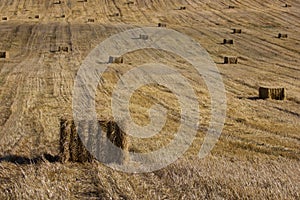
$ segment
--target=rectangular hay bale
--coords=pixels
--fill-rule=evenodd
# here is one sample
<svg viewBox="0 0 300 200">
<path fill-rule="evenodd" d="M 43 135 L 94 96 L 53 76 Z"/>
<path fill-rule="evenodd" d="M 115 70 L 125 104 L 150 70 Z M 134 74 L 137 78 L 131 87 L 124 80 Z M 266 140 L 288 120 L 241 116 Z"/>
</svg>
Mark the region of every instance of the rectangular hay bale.
<svg viewBox="0 0 300 200">
<path fill-rule="evenodd" d="M 238 62 L 238 58 L 236 57 L 224 57 L 224 64 L 237 64 Z"/>
<path fill-rule="evenodd" d="M 119 17 L 120 15 L 120 13 L 115 13 L 108 16 L 112 17 Z"/>
<path fill-rule="evenodd" d="M 288 38 L 288 35 L 286 34 L 279 33 L 278 36 L 278 38 Z"/>
<path fill-rule="evenodd" d="M 241 34 L 242 32 L 242 30 L 240 29 L 231 29 L 233 30 L 233 34 Z"/>
<path fill-rule="evenodd" d="M 124 62 L 123 57 L 118 57 L 110 56 L 109 59 L 109 63 L 114 63 L 119 64 Z"/>
<path fill-rule="evenodd" d="M 285 88 L 272 88 L 260 87 L 259 90 L 259 98 L 262 99 L 268 99 L 281 100 L 285 100 L 286 98 L 286 92 Z"/>
<path fill-rule="evenodd" d="M 149 36 L 147 35 L 140 34 L 139 39 L 148 40 L 149 38 Z"/>
<path fill-rule="evenodd" d="M 0 54 L 0 58 L 7 59 L 5 58 L 9 58 L 9 52 L 5 51 L 1 51 Z"/>
<path fill-rule="evenodd" d="M 234 44 L 233 39 L 224 39 L 223 42 L 223 44 L 233 44 L 233 42 Z"/>
<path fill-rule="evenodd" d="M 58 47 L 58 51 L 62 52 L 60 51 L 67 52 L 69 51 L 69 47 L 63 46 L 60 46 Z"/>
<path fill-rule="evenodd" d="M 8 19 L 8 17 L 4 17 L 6 16 L 2 17 L 3 22 L 4 21 L 7 21 Z"/>
<path fill-rule="evenodd" d="M 64 163 L 67 162 L 90 162 L 95 158 L 91 155 L 93 154 L 103 162 L 106 163 L 117 163 L 121 164 L 127 161 L 128 155 L 128 139 L 126 134 L 121 130 L 116 122 L 110 120 L 102 121 L 91 122 L 87 121 L 83 121 L 79 122 L 78 129 L 76 129 L 75 121 L 71 120 L 61 119 L 60 126 L 60 161 Z M 80 138 L 77 130 L 79 130 L 82 135 L 89 136 L 86 138 Z M 113 148 L 106 143 L 109 141 L 114 145 L 114 150 L 110 149 Z M 84 142 L 87 146 L 87 149 L 84 145 L 81 139 L 87 140 Z M 101 131 L 97 130 L 96 127 L 101 128 Z M 105 134 L 101 134 L 102 131 Z M 104 145 L 108 145 L 105 148 Z"/>
<path fill-rule="evenodd" d="M 132 1 L 127 1 L 129 2 L 125 2 L 125 4 L 129 5 L 133 5 L 135 3 Z"/>
<path fill-rule="evenodd" d="M 83 144 L 78 134 L 77 133 L 76 127 L 74 121 L 71 120 L 61 119 L 60 124 L 60 161 L 64 163 L 67 162 L 91 162 L 93 158 L 92 156 L 87 150 Z"/>
<path fill-rule="evenodd" d="M 167 27 L 167 24 L 163 23 L 158 23 L 158 27 Z"/>
</svg>

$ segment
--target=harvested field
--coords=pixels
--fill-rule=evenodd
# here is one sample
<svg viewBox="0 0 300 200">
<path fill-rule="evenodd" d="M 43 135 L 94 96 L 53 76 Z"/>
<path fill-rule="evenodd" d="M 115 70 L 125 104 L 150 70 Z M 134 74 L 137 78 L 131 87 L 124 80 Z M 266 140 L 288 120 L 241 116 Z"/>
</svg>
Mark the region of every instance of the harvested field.
<svg viewBox="0 0 300 200">
<path fill-rule="evenodd" d="M 232 1 L 188 0 L 152 1 L 146 0 L 80 1 L 74 0 L 52 1 L 0 0 L 0 27 L 0 199 L 203 199 L 300 199 L 300 45 L 300 2 L 295 0 L 286 1 Z M 199 160 L 198 154 L 209 126 L 211 115 L 211 97 L 205 82 L 189 62 L 178 55 L 161 50 L 153 49 L 138 50 L 122 55 L 122 59 L 116 62 L 120 55 L 116 54 L 108 55 L 104 63 L 110 63 L 96 89 L 95 106 L 98 119 L 111 119 L 113 112 L 111 108 L 113 91 L 120 78 L 131 69 L 146 63 L 162 63 L 174 68 L 186 78 L 194 90 L 199 103 L 200 119 L 196 137 L 187 152 L 175 162 L 163 169 L 154 172 L 141 174 L 129 174 L 116 171 L 99 162 L 60 162 L 58 158 L 61 152 L 61 118 L 73 115 L 72 100 L 75 77 L 83 61 L 95 47 L 110 36 L 130 29 L 145 26 L 170 28 L 185 34 L 201 44 L 208 52 L 220 71 L 226 88 L 227 112 L 225 124 L 221 137 L 208 157 Z M 131 97 L 129 109 L 134 122 L 141 126 L 147 126 L 151 121 L 149 109 L 154 105 L 158 104 L 166 109 L 166 123 L 158 134 L 150 138 L 136 138 L 130 135 L 121 143 L 112 133 L 109 138 L 131 153 L 146 153 L 158 150 L 171 142 L 180 126 L 181 105 L 176 97 L 168 88 L 155 84 L 149 84 L 137 89 Z M 259 86 L 278 86 L 287 90 L 285 101 L 259 99 L 258 90 Z M 235 65 L 224 64 L 224 57 L 233 56 L 239 59 Z M 136 42 L 149 42 L 153 38 L 136 34 Z M 225 37 L 234 40 L 234 45 L 219 45 Z M 75 133 L 73 123 L 67 123 L 64 130 Z M 171 73 L 167 78 L 179 86 L 176 78 Z M 89 155 L 78 147 L 78 155 L 86 153 L 84 157 L 89 161 Z M 111 133 L 118 129 L 114 124 L 110 124 Z M 286 34 L 287 38 L 278 39 L 279 34 Z M 9 59 L 3 54 L 9 51 Z M 125 161 L 127 155 L 116 155 L 123 157 Z"/>
</svg>

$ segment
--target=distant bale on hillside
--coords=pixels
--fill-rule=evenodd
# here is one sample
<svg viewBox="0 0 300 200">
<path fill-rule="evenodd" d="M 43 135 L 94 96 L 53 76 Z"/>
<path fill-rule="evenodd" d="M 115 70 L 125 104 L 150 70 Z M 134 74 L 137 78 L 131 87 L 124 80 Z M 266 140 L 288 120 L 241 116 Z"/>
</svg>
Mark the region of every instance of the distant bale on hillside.
<svg viewBox="0 0 300 200">
<path fill-rule="evenodd" d="M 123 57 L 118 57 L 110 56 L 109 59 L 110 60 L 107 62 L 112 63 L 120 64 L 124 62 L 124 61 Z"/>
<path fill-rule="evenodd" d="M 234 43 L 233 39 L 224 39 L 223 42 L 223 44 L 233 44 Z"/>
<path fill-rule="evenodd" d="M 288 38 L 288 34 L 284 34 L 280 33 L 278 34 L 278 38 Z"/>
<path fill-rule="evenodd" d="M 127 1 L 129 2 L 125 2 L 124 4 L 129 5 L 134 5 L 134 2 L 132 1 Z"/>
<path fill-rule="evenodd" d="M 233 32 L 231 33 L 236 34 L 241 34 L 242 33 L 242 29 L 237 29 L 236 28 L 232 29 Z"/>
<path fill-rule="evenodd" d="M 56 1 L 52 4 L 61 4 L 63 2 L 59 0 L 57 1 Z"/>
<path fill-rule="evenodd" d="M 167 27 L 167 24 L 163 23 L 158 23 L 158 27 Z"/>
<path fill-rule="evenodd" d="M 262 99 L 268 99 L 281 100 L 285 100 L 286 98 L 286 92 L 285 88 L 274 88 L 260 87 L 259 90 L 259 98 Z"/>
<path fill-rule="evenodd" d="M 0 59 L 5 59 L 9 58 L 9 52 L 5 51 L 0 51 Z"/>
<path fill-rule="evenodd" d="M 150 39 L 149 38 L 149 36 L 147 35 L 140 34 L 139 39 L 146 40 Z"/>
<path fill-rule="evenodd" d="M 238 58 L 236 57 L 224 57 L 224 64 L 237 64 L 238 62 Z"/>
<path fill-rule="evenodd" d="M 112 17 L 119 17 L 120 15 L 120 13 L 115 13 L 108 16 Z"/>
</svg>

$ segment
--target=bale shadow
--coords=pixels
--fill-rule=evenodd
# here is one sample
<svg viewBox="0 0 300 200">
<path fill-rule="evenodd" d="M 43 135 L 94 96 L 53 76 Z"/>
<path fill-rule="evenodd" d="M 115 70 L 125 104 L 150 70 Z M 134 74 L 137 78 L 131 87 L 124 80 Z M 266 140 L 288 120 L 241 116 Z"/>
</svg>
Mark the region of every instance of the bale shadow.
<svg viewBox="0 0 300 200">
<path fill-rule="evenodd" d="M 224 62 L 215 62 L 215 64 L 225 64 L 223 65 L 227 64 L 223 61 Z"/>
<path fill-rule="evenodd" d="M 251 97 L 247 97 L 248 100 L 260 100 L 261 98 L 257 96 L 253 96 Z"/>
<path fill-rule="evenodd" d="M 1 157 L 0 158 L 0 163 L 4 162 L 8 162 L 20 165 L 27 165 L 36 164 L 40 162 L 47 161 L 51 163 L 59 162 L 59 156 L 54 156 L 50 154 L 45 153 L 43 155 L 32 158 L 25 157 L 23 156 L 13 155 L 9 155 Z"/>
</svg>

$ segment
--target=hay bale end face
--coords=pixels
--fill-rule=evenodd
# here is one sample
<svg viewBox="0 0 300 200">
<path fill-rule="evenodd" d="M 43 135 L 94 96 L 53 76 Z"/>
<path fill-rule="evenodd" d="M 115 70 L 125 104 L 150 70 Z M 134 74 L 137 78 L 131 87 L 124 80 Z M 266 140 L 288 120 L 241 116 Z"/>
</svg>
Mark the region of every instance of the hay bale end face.
<svg viewBox="0 0 300 200">
<path fill-rule="evenodd" d="M 60 124 L 60 161 L 64 163 L 67 162 L 91 162 L 93 158 L 92 156 L 86 149 L 77 133 L 76 128 L 74 121 L 71 120 L 61 119 Z"/>
<path fill-rule="evenodd" d="M 236 57 L 224 57 L 224 64 L 237 64 L 238 62 L 238 58 Z"/>
<path fill-rule="evenodd" d="M 117 163 L 121 164 L 128 160 L 128 142 L 127 135 L 121 130 L 116 122 L 108 120 L 109 121 L 100 121 L 96 122 L 99 126 L 104 134 L 99 134 L 100 132 L 95 129 L 95 124 L 87 121 L 83 122 L 79 122 L 79 126 L 78 129 L 83 132 L 88 134 L 88 138 L 84 138 L 87 142 L 88 148 L 96 154 L 99 159 L 101 156 L 101 161 L 108 163 Z M 76 129 L 75 122 L 72 120 L 61 119 L 60 124 L 60 161 L 64 163 L 67 162 L 91 162 L 94 158 L 91 154 L 83 144 Z M 113 151 L 110 146 L 103 147 L 108 144 L 104 140 L 109 141 L 115 146 Z M 92 132 L 91 130 L 96 130 L 96 132 Z"/>
<path fill-rule="evenodd" d="M 286 92 L 285 88 L 274 88 L 260 87 L 259 90 L 259 98 L 262 99 L 268 99 L 281 100 L 285 100 L 286 98 Z"/>
<path fill-rule="evenodd" d="M 119 64 L 124 63 L 123 57 L 116 57 L 110 56 L 109 59 L 109 63 L 114 63 Z"/>
<path fill-rule="evenodd" d="M 9 58 L 9 52 L 5 51 L 0 51 L 0 59 L 3 58 L 1 59 L 5 59 Z"/>
<path fill-rule="evenodd" d="M 110 142 L 118 148 L 113 150 L 114 151 L 109 150 L 105 157 L 105 162 L 108 163 L 117 163 L 121 164 L 127 161 L 129 156 L 128 157 L 129 147 L 128 142 L 128 138 L 127 134 L 122 131 L 116 122 L 112 121 L 100 121 L 100 126 L 104 127 L 105 130 L 106 128 L 106 136 L 109 141 L 112 141 Z"/>
<path fill-rule="evenodd" d="M 242 30 L 240 29 L 231 29 L 233 30 L 233 34 L 241 34 L 242 32 Z"/>
<path fill-rule="evenodd" d="M 223 42 L 223 44 L 233 44 L 233 42 L 234 44 L 233 39 L 224 39 Z"/>
<path fill-rule="evenodd" d="M 288 38 L 288 35 L 286 34 L 279 33 L 278 36 L 278 38 Z"/>
</svg>

